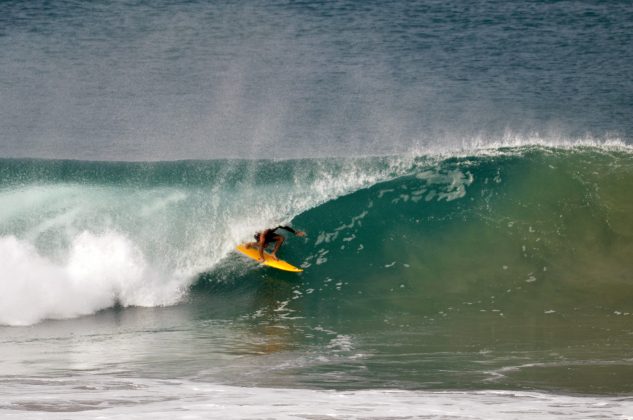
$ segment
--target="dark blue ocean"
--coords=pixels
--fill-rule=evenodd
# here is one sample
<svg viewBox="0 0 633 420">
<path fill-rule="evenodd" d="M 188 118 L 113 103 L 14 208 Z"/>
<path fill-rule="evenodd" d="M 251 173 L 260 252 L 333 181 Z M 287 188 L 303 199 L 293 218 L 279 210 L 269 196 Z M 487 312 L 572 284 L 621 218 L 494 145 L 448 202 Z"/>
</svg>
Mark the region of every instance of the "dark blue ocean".
<svg viewBox="0 0 633 420">
<path fill-rule="evenodd" d="M 0 417 L 32 419 L 212 418 L 347 419 L 538 419 L 633 418 L 633 4 L 629 1 L 148 1 L 0 1 Z M 283 223 L 307 232 L 305 239 L 288 234 L 279 256 L 303 268 L 302 274 L 279 272 L 243 258 L 234 248 L 260 230 Z"/>
<path fill-rule="evenodd" d="M 633 12 L 630 1 L 320 1 L 235 1 L 215 2 L 193 1 L 4 1 L 0 5 L 0 155 L 8 157 L 34 157 L 103 160 L 151 160 L 372 155 L 490 143 L 506 139 L 538 139 L 544 141 L 617 138 L 629 143 L 633 132 Z"/>
</svg>

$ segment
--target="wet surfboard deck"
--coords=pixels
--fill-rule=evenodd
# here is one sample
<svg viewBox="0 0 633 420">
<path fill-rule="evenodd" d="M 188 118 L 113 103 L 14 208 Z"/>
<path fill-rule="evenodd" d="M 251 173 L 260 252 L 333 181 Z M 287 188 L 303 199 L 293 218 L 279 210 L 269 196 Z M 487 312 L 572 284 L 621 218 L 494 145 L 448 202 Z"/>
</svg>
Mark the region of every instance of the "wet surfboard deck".
<svg viewBox="0 0 633 420">
<path fill-rule="evenodd" d="M 264 251 L 264 262 L 261 263 L 267 266 L 281 270 L 293 272 L 302 272 L 303 270 L 288 263 L 288 262 L 281 260 L 276 260 L 268 253 Z M 259 261 L 259 250 L 256 248 L 247 248 L 245 244 L 240 244 L 236 249 L 243 254 L 254 260 Z"/>
</svg>

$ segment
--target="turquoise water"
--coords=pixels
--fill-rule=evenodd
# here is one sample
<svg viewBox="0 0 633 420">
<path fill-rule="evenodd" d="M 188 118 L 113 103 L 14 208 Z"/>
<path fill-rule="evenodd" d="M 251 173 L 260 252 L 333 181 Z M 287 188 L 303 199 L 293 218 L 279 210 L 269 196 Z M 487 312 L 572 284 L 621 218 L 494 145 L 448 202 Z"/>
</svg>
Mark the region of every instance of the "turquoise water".
<svg viewBox="0 0 633 420">
<path fill-rule="evenodd" d="M 627 2 L 489 1 L 472 4 L 450 1 L 220 2 L 181 1 L 51 2 L 0 1 L 0 414 L 19 418 L 544 418 L 631 417 L 633 265 L 632 38 L 633 7 Z M 279 256 L 305 269 L 300 275 L 264 268 L 233 251 L 260 229 L 287 223 L 308 233 L 307 238 L 288 237 Z"/>
<path fill-rule="evenodd" d="M 353 389 L 473 389 L 542 390 L 623 395 L 630 392 L 631 300 L 630 257 L 633 246 L 632 155 L 628 149 L 523 147 L 490 150 L 477 156 L 300 160 L 296 161 L 235 161 L 138 163 L 3 160 L 1 244 L 5 260 L 1 320 L 6 325 L 30 325 L 46 319 L 83 316 L 82 320 L 42 324 L 34 330 L 90 328 L 140 331 L 144 338 L 114 335 L 105 340 L 139 341 L 157 350 L 130 354 L 144 361 L 116 362 L 117 367 L 141 375 L 176 377 L 245 386 Z M 262 268 L 232 250 L 236 244 L 250 239 L 260 217 L 269 225 L 285 222 L 308 232 L 308 238 L 289 238 L 279 255 L 305 269 L 301 275 Z M 267 191 L 268 205 L 253 205 Z M 287 219 L 276 219 L 284 211 Z"/>
</svg>

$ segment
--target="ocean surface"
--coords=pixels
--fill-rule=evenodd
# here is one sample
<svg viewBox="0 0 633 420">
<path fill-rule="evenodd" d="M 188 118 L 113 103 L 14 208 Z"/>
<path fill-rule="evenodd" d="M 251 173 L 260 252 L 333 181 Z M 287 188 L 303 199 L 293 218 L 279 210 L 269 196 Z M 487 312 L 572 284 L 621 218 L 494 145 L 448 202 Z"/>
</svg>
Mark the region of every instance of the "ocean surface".
<svg viewBox="0 0 633 420">
<path fill-rule="evenodd" d="M 633 4 L 623 1 L 383 1 L 143 1 L 79 2 L 61 1 L 0 1 L 0 417 L 11 419 L 264 419 L 540 419 L 633 418 L 633 17 Z M 300 275 L 262 267 L 234 251 L 257 231 L 281 223 L 308 232 L 305 238 L 289 235 L 278 256 L 305 269 Z"/>
</svg>

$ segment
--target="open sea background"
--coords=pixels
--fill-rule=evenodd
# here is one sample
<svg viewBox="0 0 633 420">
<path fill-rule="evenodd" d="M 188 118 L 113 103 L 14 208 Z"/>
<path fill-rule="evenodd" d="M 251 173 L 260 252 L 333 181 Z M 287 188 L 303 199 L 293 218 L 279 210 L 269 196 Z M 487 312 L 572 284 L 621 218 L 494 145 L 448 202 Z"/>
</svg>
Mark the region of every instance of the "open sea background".
<svg viewBox="0 0 633 420">
<path fill-rule="evenodd" d="M 0 417 L 21 419 L 118 418 L 439 418 L 444 419 L 633 418 L 633 5 L 627 1 L 108 1 L 4 1 L 0 1 Z M 288 238 L 279 255 L 305 269 L 300 275 L 260 267 L 233 251 L 259 229 L 287 222 L 309 234 L 306 238 Z"/>
</svg>

